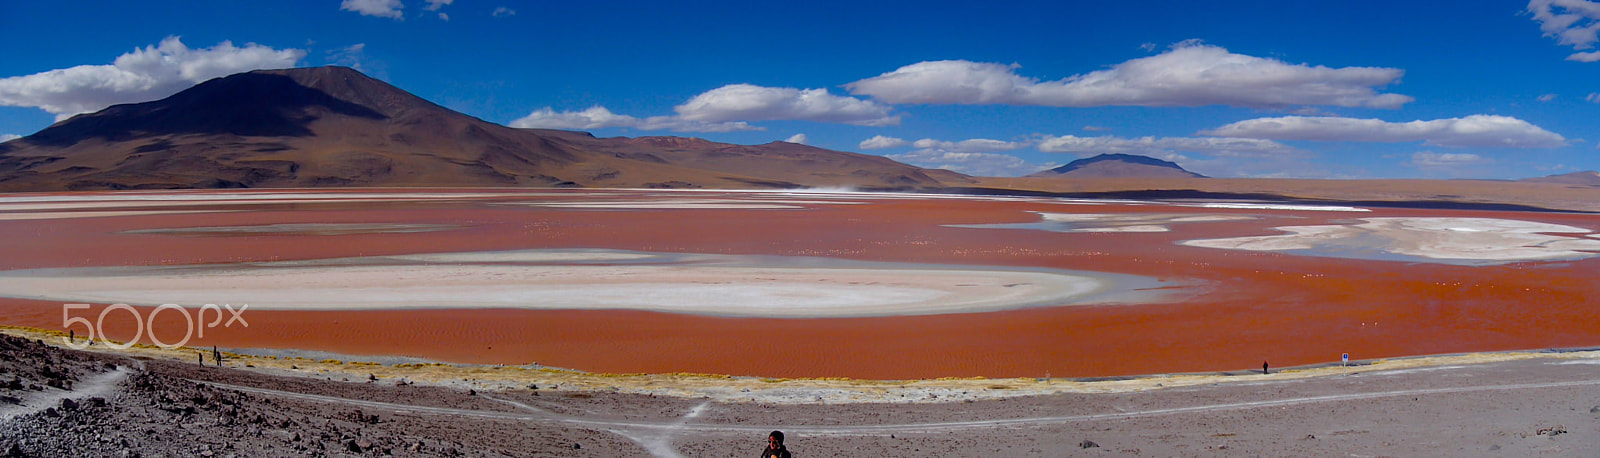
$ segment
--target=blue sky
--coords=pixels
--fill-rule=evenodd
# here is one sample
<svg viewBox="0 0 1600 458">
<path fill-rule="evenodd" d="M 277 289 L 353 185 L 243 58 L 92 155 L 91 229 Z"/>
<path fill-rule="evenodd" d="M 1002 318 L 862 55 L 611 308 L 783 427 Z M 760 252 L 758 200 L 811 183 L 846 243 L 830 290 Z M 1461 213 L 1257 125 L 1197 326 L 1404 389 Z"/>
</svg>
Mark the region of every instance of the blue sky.
<svg viewBox="0 0 1600 458">
<path fill-rule="evenodd" d="M 347 65 L 452 109 L 508 126 L 585 129 L 601 136 L 681 135 L 744 144 L 791 140 L 832 149 L 885 155 L 909 163 L 984 175 L 1021 175 L 1104 151 L 1147 154 L 1211 176 L 1349 178 L 1516 178 L 1598 169 L 1600 94 L 1600 4 L 1585 1 L 1477 2 L 1445 8 L 1431 2 L 1049 2 L 994 5 L 921 3 L 644 2 L 591 5 L 475 0 L 346 0 L 279 2 L 58 2 L 0 2 L 0 135 L 27 135 L 78 112 L 160 98 L 211 77 L 257 68 Z"/>
</svg>

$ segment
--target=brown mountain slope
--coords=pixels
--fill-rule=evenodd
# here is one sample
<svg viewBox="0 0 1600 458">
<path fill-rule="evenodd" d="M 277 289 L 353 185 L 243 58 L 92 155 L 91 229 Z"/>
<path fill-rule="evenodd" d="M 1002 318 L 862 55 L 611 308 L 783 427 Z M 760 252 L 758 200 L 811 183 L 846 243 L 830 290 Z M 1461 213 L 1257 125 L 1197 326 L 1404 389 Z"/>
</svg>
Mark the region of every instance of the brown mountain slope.
<svg viewBox="0 0 1600 458">
<path fill-rule="evenodd" d="M 1600 172 L 1594 171 L 1582 171 L 1570 173 L 1517 180 L 1523 182 L 1548 183 L 1588 186 L 1600 186 Z"/>
<path fill-rule="evenodd" d="M 0 145 L 0 191 L 163 188 L 383 186 L 491 186 L 710 187 L 721 188 L 835 186 L 904 188 L 940 186 L 919 168 L 877 157 L 785 144 L 746 146 L 720 144 L 694 139 L 690 148 L 674 148 L 649 139 L 597 139 L 582 133 L 512 129 L 449 110 L 346 67 L 321 67 L 248 72 L 208 81 L 163 100 L 117 106 L 65 120 L 35 134 Z"/>
<path fill-rule="evenodd" d="M 713 142 L 698 138 L 661 136 L 630 138 L 626 137 L 596 138 L 586 133 L 555 130 L 527 129 L 541 136 L 559 139 L 580 150 L 599 152 L 616 157 L 652 163 L 666 164 L 719 173 L 735 181 L 744 181 L 734 176 L 743 175 L 761 177 L 765 180 L 814 186 L 925 187 L 939 186 L 944 181 L 961 184 L 973 183 L 969 177 L 949 171 L 920 169 L 879 156 L 834 151 L 800 144 L 777 141 L 759 145 L 738 145 Z M 752 185 L 763 185 L 767 183 L 748 183 Z"/>
</svg>

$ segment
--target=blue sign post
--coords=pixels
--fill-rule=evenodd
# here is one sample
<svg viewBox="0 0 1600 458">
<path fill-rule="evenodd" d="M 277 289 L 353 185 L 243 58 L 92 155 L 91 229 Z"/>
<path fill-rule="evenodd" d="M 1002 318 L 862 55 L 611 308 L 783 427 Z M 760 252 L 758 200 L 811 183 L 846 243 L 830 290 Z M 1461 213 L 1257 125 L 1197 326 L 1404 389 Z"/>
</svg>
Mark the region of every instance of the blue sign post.
<svg viewBox="0 0 1600 458">
<path fill-rule="evenodd" d="M 1342 363 L 1344 366 L 1348 366 L 1349 362 L 1349 354 L 1347 353 L 1343 353 L 1342 356 Z"/>
</svg>

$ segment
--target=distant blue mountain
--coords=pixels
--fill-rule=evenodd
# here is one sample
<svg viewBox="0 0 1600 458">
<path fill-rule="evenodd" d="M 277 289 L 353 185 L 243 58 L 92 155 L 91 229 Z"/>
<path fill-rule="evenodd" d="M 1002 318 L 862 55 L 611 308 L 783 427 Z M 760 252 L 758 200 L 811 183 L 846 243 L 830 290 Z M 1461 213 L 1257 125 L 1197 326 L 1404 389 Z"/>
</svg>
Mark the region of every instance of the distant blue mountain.
<svg viewBox="0 0 1600 458">
<path fill-rule="evenodd" d="M 1120 154 L 1103 154 L 1092 157 L 1076 160 L 1063 166 L 1029 175 L 1031 177 L 1117 178 L 1205 178 L 1205 176 L 1185 170 L 1176 163 L 1140 155 Z"/>
</svg>

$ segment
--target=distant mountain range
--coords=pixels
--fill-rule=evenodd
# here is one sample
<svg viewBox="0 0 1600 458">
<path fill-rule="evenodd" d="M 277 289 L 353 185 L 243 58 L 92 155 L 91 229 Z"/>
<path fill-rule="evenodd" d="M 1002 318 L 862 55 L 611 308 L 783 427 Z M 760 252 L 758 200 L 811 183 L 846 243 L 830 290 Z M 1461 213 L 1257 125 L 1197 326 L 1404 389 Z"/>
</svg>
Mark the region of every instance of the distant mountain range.
<svg viewBox="0 0 1600 458">
<path fill-rule="evenodd" d="M 1518 181 L 1526 182 L 1547 183 L 1590 186 L 1600 186 L 1600 172 L 1594 171 L 1581 171 L 1571 173 L 1524 179 Z"/>
<path fill-rule="evenodd" d="M 452 111 L 346 67 L 318 67 L 255 71 L 211 80 L 159 101 L 115 106 L 64 120 L 34 134 L 0 144 L 0 192 L 167 188 L 487 186 L 648 188 L 780 188 L 821 187 L 968 192 L 1117 192 L 1140 189 L 1225 190 L 1304 187 L 1290 182 L 1207 179 L 1167 161 L 1129 154 L 1102 154 L 1021 178 L 973 177 L 946 170 L 920 168 L 879 156 L 836 151 L 784 142 L 739 146 L 686 137 L 597 138 L 584 132 L 511 128 Z M 1600 173 L 1587 171 L 1520 181 L 1600 187 Z M 1333 183 L 1328 195 L 1360 195 L 1376 187 L 1375 183 Z M 1587 204 L 1562 203 L 1569 208 L 1587 208 Z"/>
<path fill-rule="evenodd" d="M 0 191 L 262 187 L 416 186 L 547 186 L 693 188 L 784 188 L 838 186 L 903 189 L 934 188 L 973 181 L 963 174 L 906 165 L 880 156 L 841 152 L 783 142 L 745 146 L 678 137 L 600 138 L 577 132 L 509 128 L 452 111 L 346 67 L 322 67 L 248 72 L 211 80 L 159 101 L 114 106 L 95 113 L 76 116 L 27 137 L 0 144 Z"/>
<path fill-rule="evenodd" d="M 1032 174 L 1027 177 L 1103 178 L 1206 178 L 1202 175 L 1187 171 L 1175 163 L 1144 156 L 1124 154 L 1101 154 L 1093 157 L 1076 160 L 1063 166 Z"/>
</svg>

